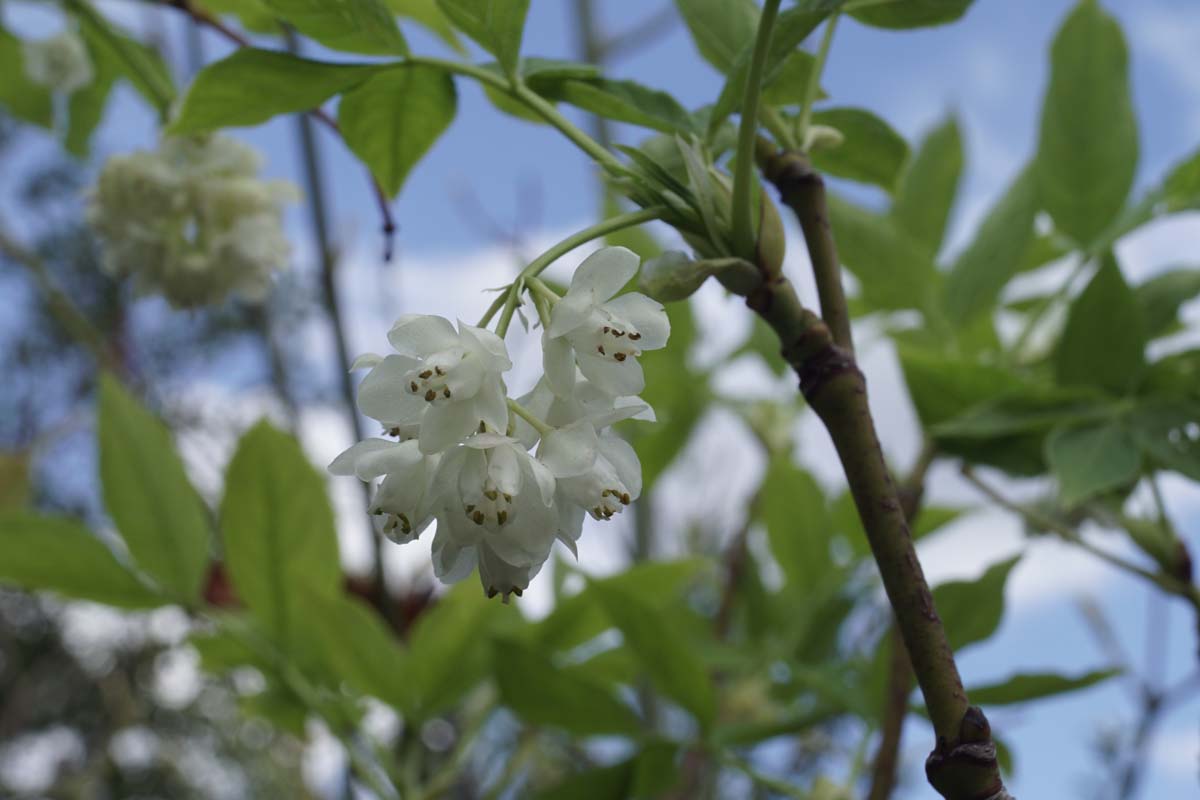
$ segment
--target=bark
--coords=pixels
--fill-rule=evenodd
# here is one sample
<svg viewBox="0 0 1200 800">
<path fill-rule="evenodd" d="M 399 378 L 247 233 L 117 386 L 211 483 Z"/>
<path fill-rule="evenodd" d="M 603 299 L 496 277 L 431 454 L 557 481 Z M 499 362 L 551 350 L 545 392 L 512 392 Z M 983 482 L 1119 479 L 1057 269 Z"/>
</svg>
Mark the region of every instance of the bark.
<svg viewBox="0 0 1200 800">
<path fill-rule="evenodd" d="M 787 152 L 765 155 L 764 173 L 780 192 L 781 200 L 793 210 L 804 229 L 824 314 L 839 331 L 802 305 L 791 283 L 779 273 L 764 269 L 762 284 L 748 295 L 746 303 L 771 326 L 781 340 L 783 356 L 799 377 L 801 391 L 830 434 L 847 480 L 934 728 L 936 744 L 926 763 L 926 774 L 932 786 L 947 800 L 1009 800 L 999 770 L 988 723 L 981 709 L 970 706 L 953 655 L 914 548 L 901 496 L 891 477 L 880 447 L 868 402 L 866 382 L 849 345 L 849 320 L 840 286 L 840 268 L 826 206 L 824 183 L 803 155 Z"/>
</svg>

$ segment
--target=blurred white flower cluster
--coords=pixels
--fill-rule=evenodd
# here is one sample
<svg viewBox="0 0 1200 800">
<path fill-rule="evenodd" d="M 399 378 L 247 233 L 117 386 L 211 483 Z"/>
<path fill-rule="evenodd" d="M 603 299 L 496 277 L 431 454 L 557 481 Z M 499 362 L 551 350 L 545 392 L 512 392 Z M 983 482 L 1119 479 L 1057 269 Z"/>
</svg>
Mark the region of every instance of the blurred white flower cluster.
<svg viewBox="0 0 1200 800">
<path fill-rule="evenodd" d="M 23 62 L 26 75 L 34 83 L 56 92 L 68 94 L 89 85 L 94 80 L 94 68 L 85 45 L 78 35 L 71 31 L 65 31 L 44 39 L 27 41 L 23 45 Z"/>
<path fill-rule="evenodd" d="M 413 541 L 436 519 L 432 548 L 434 573 L 445 582 L 459 581 L 477 568 L 487 596 L 521 594 L 549 556 L 556 539 L 575 551 L 585 514 L 606 521 L 632 503 L 641 493 L 641 466 L 631 446 L 609 429 L 617 421 L 633 417 L 653 419 L 652 410 L 636 396 L 644 387 L 639 353 L 666 345 L 670 323 L 661 305 L 639 293 L 614 296 L 637 272 L 639 260 L 630 250 L 615 247 L 599 250 L 579 265 L 567 294 L 551 306 L 543 335 L 544 377 L 520 400 L 509 400 L 503 376 L 512 366 L 502 338 L 492 331 L 434 316 L 408 315 L 396 322 L 388 337 L 396 354 L 362 356 L 355 365 L 372 367 L 359 388 L 358 401 L 363 413 L 379 421 L 390 438 L 374 438 L 355 444 L 330 464 L 330 472 L 370 481 L 381 478 L 370 507 L 383 533 L 400 544 Z"/>
<path fill-rule="evenodd" d="M 282 204 L 298 200 L 298 190 L 287 181 L 266 181 L 257 177 L 262 163 L 256 151 L 231 137 L 165 138 L 157 149 L 113 157 L 106 163 L 88 197 L 88 221 L 105 244 L 103 267 L 115 277 L 131 277 L 138 294 L 160 293 L 177 309 L 217 303 L 233 292 L 250 301 L 261 301 L 270 286 L 272 273 L 286 266 L 291 252 L 281 224 Z"/>
</svg>

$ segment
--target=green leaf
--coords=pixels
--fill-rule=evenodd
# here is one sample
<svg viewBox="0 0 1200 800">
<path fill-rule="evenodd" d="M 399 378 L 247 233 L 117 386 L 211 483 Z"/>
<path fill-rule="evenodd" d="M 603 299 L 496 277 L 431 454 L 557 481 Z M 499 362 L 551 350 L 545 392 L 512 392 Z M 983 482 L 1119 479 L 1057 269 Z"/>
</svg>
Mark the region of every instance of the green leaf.
<svg viewBox="0 0 1200 800">
<path fill-rule="evenodd" d="M 975 0 L 882 0 L 858 0 L 857 4 L 852 0 L 848 6 L 852 16 L 862 23 L 877 27 L 893 29 L 907 29 L 940 25 L 955 21 L 962 17 Z"/>
<path fill-rule="evenodd" d="M 921 247 L 886 218 L 843 200 L 831 194 L 828 199 L 831 224 L 838 242 L 841 260 L 860 282 L 862 299 L 872 308 L 890 310 L 926 308 L 935 290 L 938 276 L 930 259 L 922 252 Z"/>
<path fill-rule="evenodd" d="M 13 511 L 0 513 L 0 582 L 9 583 L 28 590 L 49 591 L 71 598 L 85 600 L 123 608 L 154 608 L 170 601 L 146 586 L 128 567 L 120 563 L 109 548 L 81 524 L 73 520 Z"/>
<path fill-rule="evenodd" d="M 408 48 L 391 11 L 382 0 L 262 0 L 263 4 L 304 34 L 332 49 L 372 55 L 407 55 Z"/>
<path fill-rule="evenodd" d="M 776 455 L 770 460 L 759 494 L 758 518 L 765 524 L 772 553 L 792 586 L 802 590 L 810 587 L 833 569 L 830 547 L 833 526 L 827 511 L 823 492 L 812 476 L 794 463 L 789 455 Z"/>
<path fill-rule="evenodd" d="M 334 523 L 322 475 L 315 470 L 294 438 L 261 421 L 242 437 L 227 471 L 220 518 L 226 568 L 239 597 L 285 653 L 301 651 L 311 612 L 303 598 L 311 591 L 334 595 L 339 589 L 342 578 Z"/>
<path fill-rule="evenodd" d="M 1114 257 L 1109 252 L 1101 260 L 1100 267 L 1086 288 L 1071 304 L 1066 323 L 1054 356 L 1056 378 L 1063 385 L 1092 385 L 1120 394 L 1135 386 L 1145 367 L 1145 338 L 1143 317 L 1137 298 L 1126 282 Z"/>
<path fill-rule="evenodd" d="M 961 134 L 956 118 L 950 116 L 926 135 L 901 178 L 891 210 L 891 217 L 899 227 L 925 248 L 927 255 L 933 259 L 940 251 L 946 228 L 956 197 L 964 160 Z"/>
<path fill-rule="evenodd" d="M 113 378 L 104 375 L 100 381 L 98 430 L 100 475 L 105 505 L 138 567 L 154 578 L 165 592 L 187 605 L 199 597 L 209 558 L 210 531 L 206 512 L 198 495 L 191 485 L 166 428 L 130 396 Z"/>
<path fill-rule="evenodd" d="M 1165 205 L 1168 213 L 1200 209 L 1200 150 L 1197 151 L 1175 165 L 1164 179 L 1159 197 Z"/>
<path fill-rule="evenodd" d="M 1195 481 L 1200 481 L 1200 402 L 1168 399 L 1151 399 L 1136 409 L 1130 416 L 1129 420 L 1133 435 L 1142 452 L 1154 462 L 1163 467 L 1180 473 Z"/>
<path fill-rule="evenodd" d="M 25 72 L 22 40 L 0 27 L 0 73 L 5 77 L 0 83 L 0 107 L 16 118 L 47 128 L 53 127 L 54 116 L 51 93 L 45 88 L 30 81 Z"/>
<path fill-rule="evenodd" d="M 376 74 L 380 68 L 368 65 L 338 64 L 309 60 L 273 51 L 245 48 L 224 59 L 209 65 L 197 75 L 167 132 L 174 134 L 201 133 L 224 127 L 257 125 L 281 114 L 307 111 L 319 106 L 333 95 L 348 89 Z"/>
<path fill-rule="evenodd" d="M 1130 431 L 1118 421 L 1087 427 L 1061 428 L 1053 432 L 1046 440 L 1046 460 L 1058 482 L 1061 500 L 1068 507 L 1073 507 L 1102 492 L 1129 484 L 1137 480 L 1141 466 L 1141 458 Z"/>
<path fill-rule="evenodd" d="M 1138 133 L 1130 96 L 1126 46 L 1119 24 L 1094 0 L 1082 0 L 1070 14 L 1055 39 L 1051 51 L 1051 76 L 1043 107 L 1037 163 L 1042 201 L 1059 229 L 1085 246 L 1093 243 L 1121 211 L 1134 178 L 1138 154 Z"/>
<path fill-rule="evenodd" d="M 1003 367 L 979 362 L 971 359 L 947 357 L 943 352 L 900 343 L 898 350 L 900 364 L 919 419 L 924 427 L 931 428 L 963 414 L 982 403 L 1024 388 L 1029 383 L 1017 374 Z"/>
<path fill-rule="evenodd" d="M 437 0 L 438 6 L 448 19 L 460 30 L 497 58 L 504 70 L 509 73 L 516 73 L 519 65 L 521 44 L 529 0 Z"/>
<path fill-rule="evenodd" d="M 813 60 L 811 55 L 799 49 L 800 45 L 829 14 L 844 4 L 844 0 L 803 0 L 782 11 L 777 17 L 763 70 L 763 85 L 769 89 L 764 93 L 764 102 L 776 104 L 798 101 L 790 87 Z M 745 90 L 749 68 L 752 57 L 754 35 L 746 38 L 727 76 L 726 82 L 710 113 L 709 134 L 710 140 L 728 116 L 737 110 Z"/>
<path fill-rule="evenodd" d="M 694 119 L 671 95 L 628 80 L 617 81 L 596 78 L 588 80 L 564 80 L 556 82 L 543 92 L 548 99 L 568 103 L 605 118 L 619 122 L 624 122 L 668 133 L 695 131 Z"/>
<path fill-rule="evenodd" d="M 350 148 L 369 168 L 388 195 L 393 196 L 399 192 L 409 171 L 432 146 L 453 120 L 456 110 L 457 97 L 453 80 L 444 70 L 425 66 L 405 66 L 387 70 L 372 76 L 346 93 L 338 107 L 338 117 L 343 137 Z"/>
<path fill-rule="evenodd" d="M 636 564 L 623 572 L 606 578 L 593 580 L 592 584 L 602 584 L 614 586 L 618 592 L 632 594 L 645 603 L 659 610 L 670 609 L 672 613 L 683 606 L 685 589 L 698 579 L 702 569 L 708 566 L 710 562 L 698 558 L 676 561 L 648 561 Z M 611 627 L 611 623 L 598 599 L 598 593 L 586 588 L 577 594 L 563 599 L 545 619 L 530 628 L 531 638 L 546 651 L 562 651 L 569 650 L 591 639 Z"/>
<path fill-rule="evenodd" d="M 834 127 L 844 135 L 844 142 L 836 148 L 816 150 L 812 155 L 813 164 L 821 171 L 835 176 L 879 186 L 889 192 L 895 188 L 909 154 L 907 143 L 889 124 L 869 111 L 856 108 L 831 108 L 813 113 L 812 123 Z"/>
<path fill-rule="evenodd" d="M 396 14 L 404 18 L 410 19 L 434 33 L 451 47 L 462 54 L 466 52 L 453 27 L 435 0 L 387 0 L 388 7 Z"/>
<path fill-rule="evenodd" d="M 977 315 L 993 309 L 1003 288 L 1020 269 L 1022 262 L 1030 248 L 1038 205 L 1036 174 L 1027 167 L 1014 181 L 991 209 L 980 224 L 974 238 L 958 257 L 947 276 L 944 288 L 942 307 L 948 319 L 960 327 Z"/>
<path fill-rule="evenodd" d="M 999 626 L 1004 611 L 1004 589 L 1009 573 L 1019 560 L 1017 556 L 989 567 L 978 580 L 949 582 L 934 588 L 933 593 L 935 605 L 942 619 L 951 648 L 956 652 L 970 644 L 986 639 L 992 635 Z"/>
<path fill-rule="evenodd" d="M 676 5 L 702 57 L 722 73 L 730 73 L 741 51 L 753 40 L 757 27 L 759 12 L 754 0 L 676 0 Z"/>
<path fill-rule="evenodd" d="M 112 65 L 158 112 L 160 116 L 165 119 L 176 96 L 176 92 L 169 68 L 157 50 L 133 38 L 111 23 L 88 3 L 74 3 L 70 5 L 75 12 L 80 23 L 80 32 L 93 58 Z"/>
<path fill-rule="evenodd" d="M 90 84 L 72 93 L 68 102 L 68 124 L 64 144 L 68 151 L 81 159 L 87 156 L 91 137 L 102 118 L 112 89 L 121 72 L 118 64 L 113 62 L 111 53 L 102 47 L 97 47 L 94 40 L 84 42 L 93 66 L 94 76 Z"/>
<path fill-rule="evenodd" d="M 491 652 L 488 634 L 502 633 L 504 623 L 518 613 L 514 609 L 487 600 L 477 585 L 465 581 L 441 596 L 435 605 L 420 616 L 411 633 L 408 643 L 410 652 L 417 655 L 409 660 L 405 680 L 414 699 L 415 711 L 411 712 L 417 719 L 423 719 L 453 705 L 460 697 L 488 674 L 491 664 Z"/>
<path fill-rule="evenodd" d="M 1178 313 L 1181 306 L 1200 295 L 1200 269 L 1177 269 L 1164 272 L 1136 287 L 1135 294 L 1142 313 L 1147 338 L 1155 338 L 1172 332 L 1174 326 L 1178 321 Z"/>
<path fill-rule="evenodd" d="M 808 88 L 816 62 L 815 56 L 804 50 L 796 49 L 786 58 L 775 72 L 765 78 L 761 97 L 764 104 L 775 106 L 800 105 L 806 98 Z M 817 99 L 822 99 L 827 96 L 818 89 Z"/>
<path fill-rule="evenodd" d="M 967 693 L 972 703 L 987 707 L 1007 705 L 1032 701 L 1085 689 L 1121 674 L 1120 668 L 1090 671 L 1077 676 L 1069 676 L 1053 673 L 1018 673 L 1003 682 L 968 688 Z"/>
<path fill-rule="evenodd" d="M 704 664 L 693 647 L 670 618 L 631 592 L 624 591 L 612 583 L 592 582 L 589 587 L 615 626 L 622 632 L 626 644 L 640 659 L 644 668 L 660 691 L 677 701 L 694 715 L 704 729 L 713 722 L 716 709 L 716 700 L 712 683 Z"/>
<path fill-rule="evenodd" d="M 392 707 L 407 713 L 415 706 L 407 676 L 407 656 L 376 611 L 354 597 L 307 589 L 300 591 L 304 614 L 305 634 L 311 639 L 310 646 L 324 658 L 329 672 L 361 694 L 377 698 Z"/>
<path fill-rule="evenodd" d="M 615 800 L 628 798 L 633 783 L 636 763 L 634 758 L 613 765 L 585 770 L 571 775 L 554 786 L 532 795 L 532 800 Z"/>
<path fill-rule="evenodd" d="M 633 735 L 640 729 L 639 720 L 629 707 L 615 698 L 611 691 L 603 685 L 558 667 L 538 649 L 514 639 L 497 639 L 494 643 L 494 672 L 503 702 L 528 723 L 559 727 L 577 736 L 604 734 Z"/>
</svg>

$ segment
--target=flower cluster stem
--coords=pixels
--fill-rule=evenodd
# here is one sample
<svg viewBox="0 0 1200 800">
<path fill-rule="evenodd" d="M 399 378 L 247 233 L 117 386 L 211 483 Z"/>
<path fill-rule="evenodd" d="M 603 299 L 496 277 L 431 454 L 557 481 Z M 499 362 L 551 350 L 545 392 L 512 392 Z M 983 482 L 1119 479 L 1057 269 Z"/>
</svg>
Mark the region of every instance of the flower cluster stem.
<svg viewBox="0 0 1200 800">
<path fill-rule="evenodd" d="M 531 425 L 540 435 L 544 436 L 552 432 L 554 428 L 544 422 L 526 408 L 522 406 L 510 397 L 507 401 L 508 407 L 519 417 Z"/>
<path fill-rule="evenodd" d="M 754 243 L 752 197 L 752 182 L 755 178 L 754 169 L 755 141 L 759 125 L 759 105 L 764 71 L 771 39 L 781 0 L 766 0 L 760 16 L 754 47 L 744 89 L 732 188 L 733 242 L 736 254 L 745 258 L 752 258 L 754 250 Z"/>
</svg>

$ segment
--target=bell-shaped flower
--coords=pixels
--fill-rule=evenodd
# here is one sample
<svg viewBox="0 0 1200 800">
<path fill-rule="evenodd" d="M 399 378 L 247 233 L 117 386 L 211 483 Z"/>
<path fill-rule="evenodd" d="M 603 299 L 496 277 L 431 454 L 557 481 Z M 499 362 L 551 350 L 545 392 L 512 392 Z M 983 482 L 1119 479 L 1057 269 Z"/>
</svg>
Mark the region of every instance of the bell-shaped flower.
<svg viewBox="0 0 1200 800">
<path fill-rule="evenodd" d="M 631 251 L 620 246 L 599 249 L 582 262 L 575 272 L 566 295 L 554 305 L 549 324 L 543 337 L 543 364 L 549 384 L 561 396 L 570 397 L 575 380 L 575 365 L 596 386 L 614 396 L 636 395 L 644 388 L 644 376 L 637 358 L 642 352 L 665 347 L 669 333 L 669 321 L 661 304 L 639 293 L 616 294 L 637 273 L 639 258 Z"/>
<path fill-rule="evenodd" d="M 375 364 L 360 386 L 357 399 L 363 413 L 383 423 L 385 428 L 409 431 L 419 423 L 418 441 L 421 452 L 430 454 L 447 450 L 483 427 L 495 431 L 506 430 L 508 418 L 506 391 L 501 375 L 512 367 L 502 340 L 492 332 L 460 322 L 457 331 L 445 318 L 428 315 L 404 315 L 396 323 L 387 337 L 398 354 L 388 356 Z"/>
<path fill-rule="evenodd" d="M 578 377 L 570 394 L 564 398 L 552 390 L 547 379 L 543 376 L 530 392 L 519 399 L 520 405 L 556 429 L 587 420 L 599 431 L 620 421 L 630 418 L 655 422 L 654 410 L 637 396 L 615 397 L 603 391 L 586 378 Z M 513 435 L 529 449 L 539 441 L 540 434 L 525 420 L 513 414 Z"/>
<path fill-rule="evenodd" d="M 516 440 L 490 432 L 473 436 L 444 456 L 434 479 L 434 491 L 439 499 L 438 528 L 435 540 L 434 574 L 447 581 L 463 577 L 471 569 L 466 563 L 479 565 L 488 596 L 525 589 L 530 578 L 547 558 L 555 540 L 558 515 L 554 507 L 555 481 L 548 468 L 529 454 Z M 501 562 L 513 569 L 500 569 Z"/>
<path fill-rule="evenodd" d="M 568 503 L 581 507 L 596 520 L 609 520 L 640 496 L 642 483 L 640 463 L 633 449 L 625 440 L 609 432 L 600 435 L 589 421 L 581 421 L 544 435 L 537 456 L 555 476 L 559 504 Z M 567 537 L 578 538 L 577 530 L 567 530 Z"/>
<path fill-rule="evenodd" d="M 26 41 L 23 46 L 24 71 L 31 82 L 51 90 L 69 94 L 90 84 L 95 79 L 95 70 L 86 45 L 78 35 L 71 31 L 64 31 L 45 39 Z"/>
<path fill-rule="evenodd" d="M 397 442 L 381 439 L 369 439 L 357 443 L 338 456 L 327 468 L 333 475 L 355 476 L 368 483 L 383 475 L 383 480 L 374 492 L 369 508 L 381 533 L 401 545 L 417 538 L 433 519 L 433 496 L 430 489 L 440 456 L 421 454 L 416 441 Z"/>
</svg>

